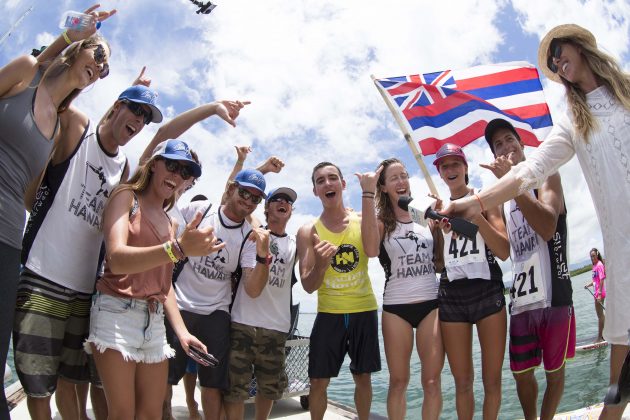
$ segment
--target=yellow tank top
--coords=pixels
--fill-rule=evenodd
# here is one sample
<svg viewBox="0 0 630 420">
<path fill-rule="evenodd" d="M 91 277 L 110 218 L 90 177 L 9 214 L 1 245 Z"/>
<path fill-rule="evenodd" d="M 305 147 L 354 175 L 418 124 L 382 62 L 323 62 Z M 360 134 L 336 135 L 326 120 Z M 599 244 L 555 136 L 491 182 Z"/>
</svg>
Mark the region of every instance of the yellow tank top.
<svg viewBox="0 0 630 420">
<path fill-rule="evenodd" d="M 338 246 L 338 251 L 333 257 L 331 266 L 327 269 L 323 282 L 318 291 L 318 312 L 333 313 L 352 313 L 376 310 L 377 304 L 368 273 L 368 258 L 364 251 L 361 238 L 361 218 L 355 213 L 351 213 L 349 223 L 346 229 L 339 233 L 330 232 L 318 218 L 314 225 L 321 240 L 326 240 Z"/>
</svg>

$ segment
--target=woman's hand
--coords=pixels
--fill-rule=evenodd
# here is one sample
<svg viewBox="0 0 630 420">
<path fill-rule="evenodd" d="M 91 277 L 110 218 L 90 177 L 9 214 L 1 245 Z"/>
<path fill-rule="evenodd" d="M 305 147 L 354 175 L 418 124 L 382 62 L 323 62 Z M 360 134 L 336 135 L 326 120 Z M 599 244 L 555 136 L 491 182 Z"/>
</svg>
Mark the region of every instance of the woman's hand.
<svg viewBox="0 0 630 420">
<path fill-rule="evenodd" d="M 364 192 L 376 194 L 376 188 L 378 181 L 380 175 L 383 169 L 382 165 L 377 168 L 378 169 L 374 172 L 355 173 L 355 175 L 358 179 L 363 193 Z"/>
<path fill-rule="evenodd" d="M 152 79 L 148 76 L 144 76 L 144 74 L 146 70 L 146 66 L 143 66 L 138 76 L 134 81 L 131 86 L 142 85 L 148 87 L 150 87 Z"/>
<path fill-rule="evenodd" d="M 105 21 L 116 13 L 116 8 L 109 11 L 105 11 L 97 10 L 100 6 L 100 4 L 94 4 L 83 12 L 85 14 L 92 15 L 92 21 L 90 26 L 81 31 L 71 30 L 67 30 L 67 34 L 70 40 L 74 42 L 80 41 L 88 38 L 94 34 L 97 30 L 97 23 Z"/>
</svg>

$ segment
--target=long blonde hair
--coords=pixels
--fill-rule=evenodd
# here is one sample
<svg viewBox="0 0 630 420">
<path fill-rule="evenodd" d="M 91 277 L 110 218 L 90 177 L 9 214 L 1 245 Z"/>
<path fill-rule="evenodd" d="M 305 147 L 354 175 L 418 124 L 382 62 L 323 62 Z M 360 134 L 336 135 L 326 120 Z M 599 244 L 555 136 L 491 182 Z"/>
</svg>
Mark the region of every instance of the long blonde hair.
<svg viewBox="0 0 630 420">
<path fill-rule="evenodd" d="M 626 110 L 630 110 L 630 74 L 623 72 L 617 61 L 613 57 L 593 46 L 587 44 L 576 38 L 572 37 L 559 40 L 574 44 L 581 50 L 581 54 L 599 83 L 603 84 Z M 559 77 L 565 87 L 568 104 L 573 116 L 574 125 L 577 132 L 587 143 L 591 133 L 597 128 L 597 124 L 586 102 L 586 93 L 579 86 Z"/>
<path fill-rule="evenodd" d="M 104 37 L 97 33 L 81 41 L 75 42 L 65 49 L 62 54 L 53 60 L 48 66 L 42 77 L 42 81 L 50 80 L 54 80 L 68 70 L 74 64 L 82 49 L 85 49 L 99 45 L 107 45 L 111 56 L 111 49 Z M 82 89 L 74 89 L 59 105 L 57 112 L 60 113 L 68 109 L 73 100 L 81 93 Z"/>
</svg>

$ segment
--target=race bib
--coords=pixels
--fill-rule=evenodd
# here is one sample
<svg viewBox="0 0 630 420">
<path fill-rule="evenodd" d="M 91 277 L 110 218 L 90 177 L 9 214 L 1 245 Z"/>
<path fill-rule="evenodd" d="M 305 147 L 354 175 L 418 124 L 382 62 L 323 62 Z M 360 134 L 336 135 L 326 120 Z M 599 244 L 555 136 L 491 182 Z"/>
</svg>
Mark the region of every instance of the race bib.
<svg viewBox="0 0 630 420">
<path fill-rule="evenodd" d="M 513 266 L 513 284 L 510 293 L 513 307 L 520 307 L 546 300 L 545 289 L 541 273 L 541 269 L 538 252 L 532 254 L 528 260 L 514 263 Z"/>
<path fill-rule="evenodd" d="M 477 234 L 473 240 L 472 240 L 460 235 L 456 238 L 453 237 L 452 233 L 444 234 L 445 243 L 449 245 L 444 254 L 445 266 L 448 268 L 453 268 L 472 263 L 487 263 L 485 252 L 485 243 L 481 235 Z"/>
</svg>

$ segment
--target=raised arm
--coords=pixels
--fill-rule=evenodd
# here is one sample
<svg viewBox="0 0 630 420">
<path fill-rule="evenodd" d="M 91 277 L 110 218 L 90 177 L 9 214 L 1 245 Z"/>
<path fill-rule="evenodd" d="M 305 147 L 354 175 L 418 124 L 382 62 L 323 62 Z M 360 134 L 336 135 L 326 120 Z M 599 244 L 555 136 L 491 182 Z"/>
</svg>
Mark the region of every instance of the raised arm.
<svg viewBox="0 0 630 420">
<path fill-rule="evenodd" d="M 338 247 L 327 241 L 321 241 L 318 236 L 312 224 L 308 224 L 298 229 L 297 240 L 297 248 L 301 281 L 305 291 L 310 294 L 317 290 L 321 287 L 326 271 L 330 265 Z"/>
<path fill-rule="evenodd" d="M 224 100 L 205 104 L 187 111 L 179 115 L 160 127 L 158 131 L 145 150 L 140 159 L 140 164 L 149 158 L 154 148 L 160 143 L 166 140 L 178 138 L 180 136 L 195 124 L 214 115 L 218 116 L 235 128 L 236 124 L 235 120 L 239 115 L 241 109 L 251 103 L 248 101 L 228 101 Z"/>
<path fill-rule="evenodd" d="M 94 4 L 82 13 L 91 15 L 93 19 L 90 26 L 81 31 L 71 30 L 65 31 L 65 37 L 63 33 L 56 38 L 37 58 L 39 64 L 54 60 L 69 44 L 68 39 L 72 42 L 77 42 L 90 37 L 97 31 L 97 23 L 102 22 L 117 13 L 116 9 L 105 11 L 97 10 L 100 6 L 100 4 Z"/>
<path fill-rule="evenodd" d="M 482 206 L 486 209 L 494 207 L 504 203 L 528 190 L 539 187 L 550 176 L 573 157 L 575 151 L 572 140 L 573 130 L 569 120 L 565 118 L 556 124 L 547 139 L 522 162 L 515 166 L 504 176 L 489 188 L 485 188 L 475 196 L 466 197 L 450 202 L 444 210 L 444 214 L 452 216 L 460 216 L 470 220 L 482 211 Z"/>
<path fill-rule="evenodd" d="M 384 168 L 381 165 L 375 172 L 355 173 L 360 183 L 362 194 L 361 234 L 362 236 L 362 242 L 366 255 L 371 258 L 379 255 L 381 238 L 377 221 L 375 202 L 376 187 L 380 174 Z"/>
</svg>

